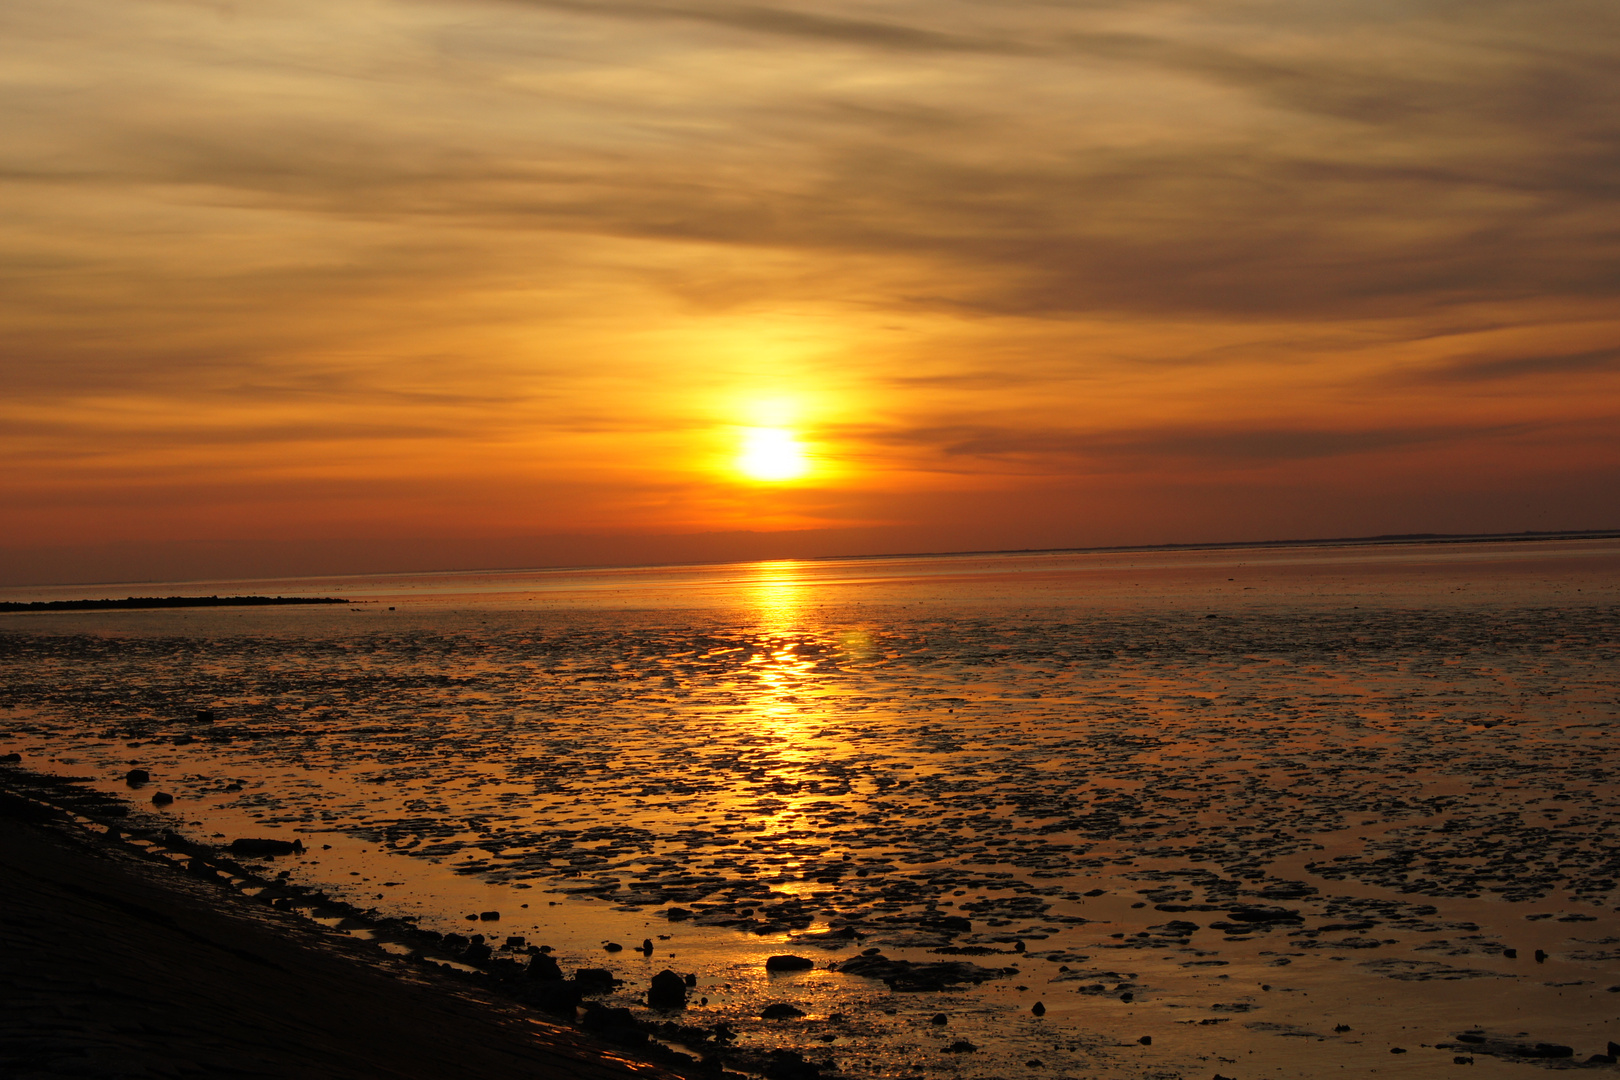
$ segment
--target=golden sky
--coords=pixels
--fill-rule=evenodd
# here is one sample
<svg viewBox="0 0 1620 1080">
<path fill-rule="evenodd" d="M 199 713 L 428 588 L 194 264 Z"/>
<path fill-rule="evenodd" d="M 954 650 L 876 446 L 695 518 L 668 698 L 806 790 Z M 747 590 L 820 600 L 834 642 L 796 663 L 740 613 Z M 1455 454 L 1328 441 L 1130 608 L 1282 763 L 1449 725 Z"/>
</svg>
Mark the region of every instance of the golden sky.
<svg viewBox="0 0 1620 1080">
<path fill-rule="evenodd" d="M 10 0 L 0 8 L 0 455 L 0 583 L 1227 540 L 1404 532 L 1582 528 L 1620 525 L 1620 8 L 1607 0 L 1278 0 L 725 3 L 679 0 Z"/>
</svg>

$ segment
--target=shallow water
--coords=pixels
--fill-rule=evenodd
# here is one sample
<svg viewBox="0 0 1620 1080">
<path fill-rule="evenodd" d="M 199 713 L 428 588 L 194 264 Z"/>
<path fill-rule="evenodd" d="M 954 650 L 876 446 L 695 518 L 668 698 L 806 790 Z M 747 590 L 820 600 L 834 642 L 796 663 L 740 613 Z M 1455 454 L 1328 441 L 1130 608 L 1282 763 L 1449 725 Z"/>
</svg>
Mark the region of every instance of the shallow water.
<svg viewBox="0 0 1620 1080">
<path fill-rule="evenodd" d="M 612 1003 L 631 1005 L 661 967 L 699 976 L 687 1023 L 730 1023 L 743 1045 L 794 1049 L 852 1076 L 1052 1077 L 1422 1075 L 1453 1066 L 1455 1036 L 1470 1031 L 1573 1046 L 1579 1061 L 1620 1036 L 1616 749 L 1620 542 L 1554 542 L 880 559 L 639 570 L 487 574 L 107 588 L 96 595 L 232 592 L 345 595 L 355 607 L 0 615 L 0 750 L 145 801 L 156 788 L 178 797 L 164 814 L 195 836 L 303 836 L 310 853 L 278 863 L 294 880 L 439 931 L 509 934 L 554 947 L 565 969 L 608 966 L 627 982 Z M 978 964 L 982 982 L 912 993 L 826 966 L 874 948 L 893 959 Z M 815 971 L 767 976 L 764 957 L 788 951 L 816 959 Z M 792 1002 L 807 1016 L 767 1022 L 757 1014 L 767 1002 Z M 1474 1053 L 1476 1068 L 1517 1073 L 1536 1066 Z M 136 765 L 153 773 L 151 787 L 131 793 L 118 779 Z M 90 595 L 83 587 L 17 596 Z"/>
</svg>

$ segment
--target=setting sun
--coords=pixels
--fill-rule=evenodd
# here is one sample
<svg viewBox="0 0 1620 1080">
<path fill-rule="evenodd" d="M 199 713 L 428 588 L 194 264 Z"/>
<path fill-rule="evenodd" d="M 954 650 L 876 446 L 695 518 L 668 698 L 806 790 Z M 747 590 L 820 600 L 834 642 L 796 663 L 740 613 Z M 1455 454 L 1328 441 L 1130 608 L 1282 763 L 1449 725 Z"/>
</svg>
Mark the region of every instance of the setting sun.
<svg viewBox="0 0 1620 1080">
<path fill-rule="evenodd" d="M 803 476 L 809 469 L 809 462 L 804 448 L 791 430 L 777 428 L 747 428 L 742 432 L 742 449 L 735 463 L 739 471 L 753 480 L 769 482 L 787 481 Z"/>
</svg>

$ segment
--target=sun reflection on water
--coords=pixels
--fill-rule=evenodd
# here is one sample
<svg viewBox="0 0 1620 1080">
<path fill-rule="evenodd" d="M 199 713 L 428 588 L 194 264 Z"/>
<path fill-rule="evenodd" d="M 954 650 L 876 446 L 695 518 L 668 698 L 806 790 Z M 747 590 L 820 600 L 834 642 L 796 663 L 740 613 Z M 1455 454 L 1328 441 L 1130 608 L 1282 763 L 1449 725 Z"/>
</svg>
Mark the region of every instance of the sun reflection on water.
<svg viewBox="0 0 1620 1080">
<path fill-rule="evenodd" d="M 810 806 L 827 798 L 818 768 L 833 748 L 822 737 L 829 719 L 822 705 L 828 687 L 817 640 L 805 625 L 804 616 L 811 586 L 800 563 L 785 560 L 758 564 L 746 589 L 747 600 L 754 610 L 761 646 L 750 661 L 752 678 L 746 720 L 769 744 L 770 763 L 748 797 L 750 815 L 764 830 L 756 834 L 756 843 L 777 849 L 798 847 L 800 841 L 809 840 L 814 813 Z M 801 890 L 790 884 L 780 890 L 794 894 Z M 784 870 L 796 870 L 796 862 L 779 867 Z"/>
</svg>

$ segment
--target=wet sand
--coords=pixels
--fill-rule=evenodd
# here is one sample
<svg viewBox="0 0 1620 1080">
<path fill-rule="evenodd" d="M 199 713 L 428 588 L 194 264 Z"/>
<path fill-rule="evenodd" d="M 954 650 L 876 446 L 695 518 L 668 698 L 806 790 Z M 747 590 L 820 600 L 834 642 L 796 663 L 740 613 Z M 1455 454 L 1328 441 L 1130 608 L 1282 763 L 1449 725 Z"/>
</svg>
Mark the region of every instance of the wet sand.
<svg viewBox="0 0 1620 1080">
<path fill-rule="evenodd" d="M 180 873 L 171 865 L 148 862 L 9 795 L 0 795 L 0 1071 L 6 1078 L 170 1076 L 308 1078 L 312 1080 L 501 1080 L 544 1076 L 576 1080 L 658 1080 L 669 1073 L 637 1063 L 467 987 L 433 979 L 352 940 Z"/>
</svg>

